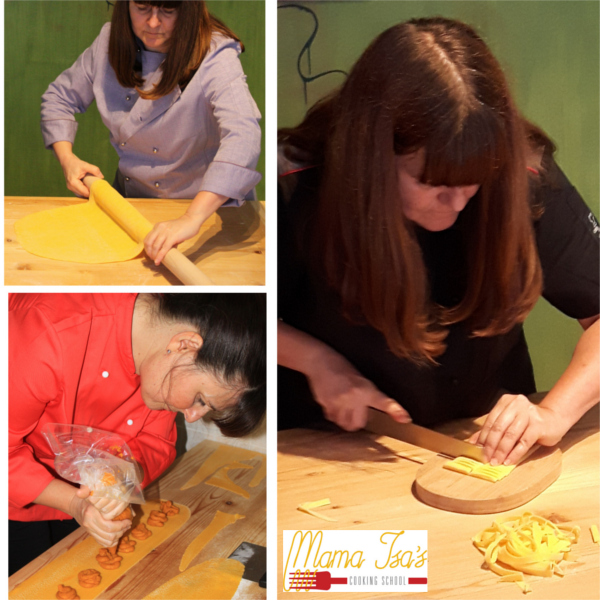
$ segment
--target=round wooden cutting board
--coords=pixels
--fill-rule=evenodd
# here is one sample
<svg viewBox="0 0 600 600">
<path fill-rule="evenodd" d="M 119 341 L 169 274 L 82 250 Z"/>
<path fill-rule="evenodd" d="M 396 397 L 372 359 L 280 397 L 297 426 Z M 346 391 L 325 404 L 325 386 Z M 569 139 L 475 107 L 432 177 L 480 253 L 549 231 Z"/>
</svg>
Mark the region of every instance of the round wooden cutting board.
<svg viewBox="0 0 600 600">
<path fill-rule="evenodd" d="M 559 477 L 561 471 L 562 455 L 560 449 L 540 447 L 537 451 L 517 467 L 505 478 L 497 482 L 491 482 L 442 468 L 449 458 L 436 456 L 420 467 L 417 473 L 415 483 L 415 494 L 423 502 L 434 507 L 453 512 L 472 514 L 486 514 L 506 511 L 522 505 L 536 497 Z"/>
</svg>

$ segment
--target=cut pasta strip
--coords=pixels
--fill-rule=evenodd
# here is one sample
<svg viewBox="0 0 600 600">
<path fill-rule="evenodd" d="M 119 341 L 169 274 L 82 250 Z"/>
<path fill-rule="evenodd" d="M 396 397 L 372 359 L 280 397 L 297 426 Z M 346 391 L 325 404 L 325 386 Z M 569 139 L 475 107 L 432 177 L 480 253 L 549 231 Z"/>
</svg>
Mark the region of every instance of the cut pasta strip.
<svg viewBox="0 0 600 600">
<path fill-rule="evenodd" d="M 526 582 L 516 581 L 517 585 L 520 587 L 524 594 L 531 593 L 532 589 L 528 583 Z"/>
<path fill-rule="evenodd" d="M 524 581 L 523 573 L 519 572 L 515 572 L 515 573 L 503 576 L 499 578 L 498 582 L 511 582 Z"/>
<path fill-rule="evenodd" d="M 331 504 L 329 497 L 318 501 L 307 502 L 300 504 L 297 508 L 301 511 L 326 521 L 333 522 L 338 520 L 317 512 L 311 509 L 317 508 Z"/>
<path fill-rule="evenodd" d="M 593 542 L 597 544 L 600 542 L 600 537 L 597 525 L 593 524 L 590 528 L 590 532 L 592 537 Z"/>
<path fill-rule="evenodd" d="M 515 467 L 515 465 L 504 465 L 492 466 L 488 463 L 485 464 L 473 459 L 465 457 L 458 457 L 445 463 L 443 468 L 465 474 L 488 481 L 493 482 L 499 481 L 508 475 Z"/>
</svg>

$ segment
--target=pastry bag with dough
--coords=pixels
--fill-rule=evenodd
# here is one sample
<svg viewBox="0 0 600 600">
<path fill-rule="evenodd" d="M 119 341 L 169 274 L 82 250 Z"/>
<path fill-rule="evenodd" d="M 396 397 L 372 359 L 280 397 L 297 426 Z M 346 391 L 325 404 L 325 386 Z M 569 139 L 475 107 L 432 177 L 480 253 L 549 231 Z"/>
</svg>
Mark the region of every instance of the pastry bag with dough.
<svg viewBox="0 0 600 600">
<path fill-rule="evenodd" d="M 55 455 L 55 467 L 58 475 L 71 482 L 88 486 L 93 492 L 95 496 L 111 498 L 128 503 L 143 504 L 144 498 L 139 473 L 131 451 L 127 444 L 116 434 L 81 425 L 47 424 L 41 429 Z"/>
</svg>

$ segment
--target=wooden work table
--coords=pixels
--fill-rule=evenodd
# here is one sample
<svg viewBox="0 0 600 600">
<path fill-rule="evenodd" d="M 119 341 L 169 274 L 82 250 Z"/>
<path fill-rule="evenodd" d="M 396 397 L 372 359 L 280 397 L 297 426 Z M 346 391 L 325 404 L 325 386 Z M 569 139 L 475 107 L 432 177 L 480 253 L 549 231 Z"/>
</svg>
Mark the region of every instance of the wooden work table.
<svg viewBox="0 0 600 600">
<path fill-rule="evenodd" d="M 220 444 L 210 441 L 203 441 L 175 461 L 165 473 L 145 490 L 145 500 L 167 499 L 190 507 L 191 517 L 178 531 L 124 574 L 121 578 L 98 597 L 102 599 L 137 599 L 142 598 L 179 573 L 180 560 L 188 544 L 209 525 L 217 510 L 244 515 L 242 519 L 217 534 L 190 564 L 192 566 L 214 558 L 226 558 L 243 542 L 266 546 L 266 495 L 264 478 L 256 487 L 250 489 L 250 497 L 246 499 L 237 494 L 202 483 L 182 491 L 181 487 L 194 475 L 200 466 Z M 83 529 L 79 528 L 9 578 L 9 591 L 29 578 L 47 564 L 89 535 Z M 256 583 L 242 579 L 234 599 L 266 599 L 266 590 Z M 230 477 L 236 484 L 246 487 L 256 469 L 233 471 Z M 254 459 L 247 464 L 259 464 L 258 459 Z M 98 568 L 97 564 L 88 568 Z"/>
<path fill-rule="evenodd" d="M 85 201 L 77 198 L 28 197 L 5 197 L 5 285 L 180 285 L 179 281 L 162 265 L 158 267 L 143 253 L 135 259 L 120 263 L 98 264 L 84 264 L 51 260 L 30 254 L 21 247 L 14 232 L 14 222 L 27 215 L 44 210 L 78 204 Z M 264 202 L 247 202 L 241 207 L 221 208 L 203 224 L 197 236 L 180 244 L 177 248 L 217 285 L 265 285 L 265 233 Z M 188 200 L 127 199 L 144 216 L 153 223 L 173 219 L 183 215 L 189 204 Z"/>
<path fill-rule="evenodd" d="M 567 570 L 567 576 L 547 578 L 528 576 L 533 592 L 526 597 L 534 599 L 597 599 L 599 587 L 599 545 L 592 542 L 589 527 L 599 522 L 599 458 L 598 409 L 597 405 L 576 424 L 559 445 L 563 453 L 562 473 L 557 481 L 537 497 L 521 507 L 494 515 L 469 515 L 446 512 L 424 505 L 412 494 L 412 485 L 420 464 L 432 457 L 434 453 L 397 440 L 364 432 L 351 433 L 339 431 L 291 430 L 280 432 L 278 442 L 278 558 L 282 557 L 282 530 L 364 529 L 369 530 L 428 530 L 428 592 L 416 594 L 405 593 L 392 595 L 404 598 L 468 599 L 517 599 L 525 596 L 515 583 L 498 583 L 498 576 L 482 568 L 483 557 L 470 541 L 473 536 L 490 525 L 498 515 L 521 515 L 525 510 L 561 523 L 581 526 L 581 538 L 573 549 L 582 562 Z M 445 425 L 440 431 L 464 439 L 479 429 L 482 418 L 475 421 L 458 421 Z M 331 505 L 317 510 L 338 520 L 329 523 L 297 510 L 299 503 L 319 500 L 330 497 Z M 389 598 L 391 594 L 382 588 L 382 592 L 342 594 L 311 592 L 310 597 Z M 290 597 L 294 592 L 282 593 L 282 566 L 278 563 L 278 597 Z"/>
</svg>

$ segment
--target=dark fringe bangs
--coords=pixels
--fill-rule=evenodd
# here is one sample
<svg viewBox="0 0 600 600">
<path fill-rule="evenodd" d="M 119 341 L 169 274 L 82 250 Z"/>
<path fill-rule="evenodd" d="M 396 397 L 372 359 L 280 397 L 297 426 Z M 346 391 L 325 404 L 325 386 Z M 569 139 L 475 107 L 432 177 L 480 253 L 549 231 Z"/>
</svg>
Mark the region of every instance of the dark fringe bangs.
<svg viewBox="0 0 600 600">
<path fill-rule="evenodd" d="M 509 160 L 509 145 L 504 126 L 489 108 L 482 105 L 475 110 L 468 113 L 463 120 L 459 131 L 445 120 L 442 125 L 429 139 L 425 144 L 425 166 L 420 181 L 429 185 L 455 187 L 479 184 L 484 185 L 494 181 L 503 171 Z"/>
<path fill-rule="evenodd" d="M 180 7 L 184 3 L 183 0 L 135 0 L 137 4 L 149 5 L 154 7 L 165 8 L 172 8 L 176 9 Z"/>
</svg>

